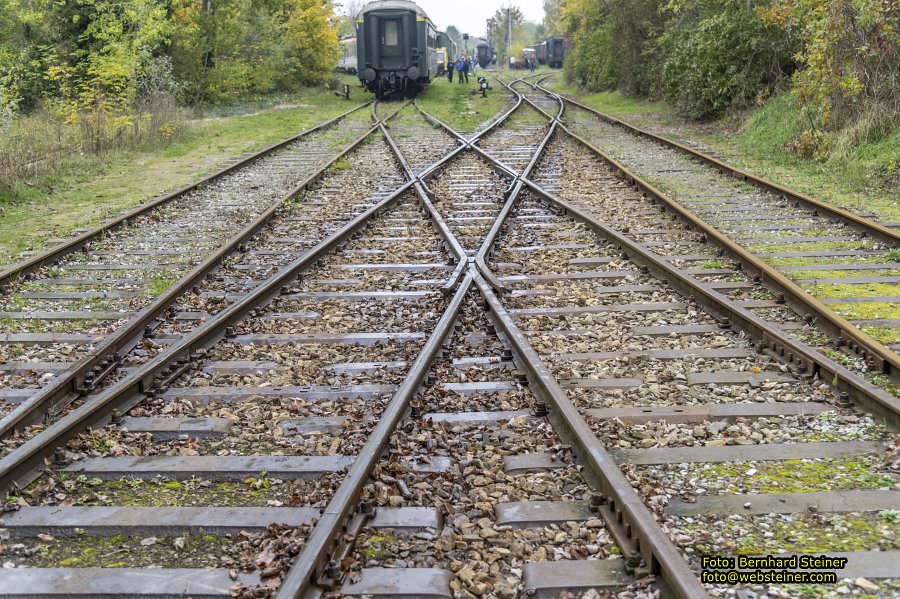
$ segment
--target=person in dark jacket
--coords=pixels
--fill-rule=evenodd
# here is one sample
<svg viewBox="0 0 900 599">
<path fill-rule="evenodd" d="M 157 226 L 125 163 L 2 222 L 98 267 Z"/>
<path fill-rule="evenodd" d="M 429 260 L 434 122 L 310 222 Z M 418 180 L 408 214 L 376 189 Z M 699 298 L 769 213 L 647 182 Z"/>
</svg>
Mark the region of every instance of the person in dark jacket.
<svg viewBox="0 0 900 599">
<path fill-rule="evenodd" d="M 447 74 L 448 82 L 453 83 L 453 75 L 455 68 L 455 62 L 452 62 L 448 55 L 447 64 Z"/>
<path fill-rule="evenodd" d="M 460 84 L 464 83 L 463 79 L 464 75 L 465 65 L 465 61 L 463 57 L 459 57 L 456 67 L 458 83 Z"/>
<path fill-rule="evenodd" d="M 469 83 L 469 74 L 471 70 L 472 65 L 472 61 L 471 57 L 467 56 L 464 63 L 464 69 L 463 73 L 464 73 L 466 85 Z"/>
</svg>

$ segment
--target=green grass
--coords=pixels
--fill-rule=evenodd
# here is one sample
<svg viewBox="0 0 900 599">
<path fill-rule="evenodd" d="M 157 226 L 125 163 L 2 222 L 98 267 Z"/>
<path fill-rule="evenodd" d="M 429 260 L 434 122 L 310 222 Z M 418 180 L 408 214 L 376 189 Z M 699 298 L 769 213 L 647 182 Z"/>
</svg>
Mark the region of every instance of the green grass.
<svg viewBox="0 0 900 599">
<path fill-rule="evenodd" d="M 459 85 L 455 78 L 452 84 L 445 78 L 440 78 L 433 82 L 424 93 L 420 95 L 418 100 L 421 107 L 427 112 L 463 134 L 472 132 L 478 125 L 502 112 L 506 106 L 508 95 L 499 83 L 493 82 L 486 98 L 479 93 L 474 94 L 470 93 L 476 90 L 476 79 L 470 73 L 470 81 L 468 85 Z"/>
<path fill-rule="evenodd" d="M 744 122 L 737 135 L 717 134 L 710 139 L 732 161 L 766 178 L 770 178 L 794 189 L 861 213 L 874 214 L 876 219 L 888 222 L 900 221 L 900 203 L 896 195 L 896 166 L 900 161 L 900 127 L 879 140 L 857 145 L 845 153 L 833 152 L 825 162 L 802 158 L 785 147 L 807 126 L 788 94 L 782 94 L 755 112 Z"/>
<path fill-rule="evenodd" d="M 158 274 L 149 281 L 147 285 L 147 293 L 154 297 L 159 297 L 176 282 L 175 278 L 169 275 L 163 274 Z"/>
<path fill-rule="evenodd" d="M 663 102 L 651 102 L 628 97 L 617 91 L 611 92 L 600 92 L 579 97 L 578 100 L 585 104 L 609 115 L 618 117 L 635 115 L 670 114 L 672 110 Z M 572 93 L 560 89 L 564 93 Z"/>
<path fill-rule="evenodd" d="M 551 86 L 558 92 L 569 94 L 595 109 L 676 141 L 690 140 L 702 143 L 721 154 L 728 163 L 800 192 L 861 214 L 871 214 L 875 220 L 882 222 L 900 222 L 900 204 L 896 192 L 900 179 L 900 126 L 852 147 L 842 141 L 851 135 L 846 131 L 829 134 L 834 149 L 824 161 L 801 157 L 787 147 L 808 125 L 788 93 L 773 98 L 764 105 L 744 115 L 735 127 L 735 116 L 716 122 L 695 123 L 680 119 L 666 103 L 626 97 L 619 92 L 581 93 L 576 89 L 557 82 Z"/>
<path fill-rule="evenodd" d="M 197 119 L 181 138 L 167 146 L 114 153 L 106 156 L 77 158 L 68 161 L 54 174 L 21 182 L 12 189 L 0 190 L 0 264 L 17 262 L 21 251 L 35 248 L 49 238 L 66 236 L 76 229 L 94 225 L 165 192 L 173 190 L 215 170 L 229 158 L 266 146 L 333 117 L 372 98 L 355 87 L 350 102 L 324 88 L 308 88 L 290 96 L 279 96 L 277 105 L 261 109 L 262 101 L 255 101 L 243 106 L 244 115 Z M 229 113 L 241 112 L 242 104 L 234 103 L 227 108 Z"/>
</svg>

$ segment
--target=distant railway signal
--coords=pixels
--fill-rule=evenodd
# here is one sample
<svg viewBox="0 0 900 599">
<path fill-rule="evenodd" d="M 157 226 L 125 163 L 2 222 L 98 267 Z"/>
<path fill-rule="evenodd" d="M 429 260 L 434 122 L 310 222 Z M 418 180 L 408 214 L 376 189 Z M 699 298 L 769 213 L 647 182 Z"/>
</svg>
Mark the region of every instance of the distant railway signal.
<svg viewBox="0 0 900 599">
<path fill-rule="evenodd" d="M 484 97 L 486 97 L 486 92 L 489 87 L 488 82 L 486 77 L 481 76 L 478 79 L 479 86 L 481 90 L 483 98 Z"/>
</svg>

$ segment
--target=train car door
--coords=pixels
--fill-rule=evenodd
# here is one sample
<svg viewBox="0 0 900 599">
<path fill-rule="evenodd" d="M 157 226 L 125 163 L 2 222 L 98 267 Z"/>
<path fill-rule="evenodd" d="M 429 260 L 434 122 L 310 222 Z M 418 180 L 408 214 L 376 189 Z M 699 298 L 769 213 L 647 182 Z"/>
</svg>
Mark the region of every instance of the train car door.
<svg viewBox="0 0 900 599">
<path fill-rule="evenodd" d="M 381 42 L 381 54 L 382 58 L 402 58 L 402 23 L 401 19 L 381 19 L 379 25 L 380 31 L 379 31 Z"/>
</svg>

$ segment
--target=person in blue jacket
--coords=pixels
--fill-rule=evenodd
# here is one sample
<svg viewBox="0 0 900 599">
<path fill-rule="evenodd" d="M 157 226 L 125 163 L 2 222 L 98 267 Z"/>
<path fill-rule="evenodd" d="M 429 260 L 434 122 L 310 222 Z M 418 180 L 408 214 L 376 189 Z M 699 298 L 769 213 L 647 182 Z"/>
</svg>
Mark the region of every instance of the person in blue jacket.
<svg viewBox="0 0 900 599">
<path fill-rule="evenodd" d="M 456 63 L 456 67 L 458 83 L 461 84 L 465 82 L 463 81 L 465 68 L 466 67 L 464 58 L 461 55 Z"/>
</svg>

